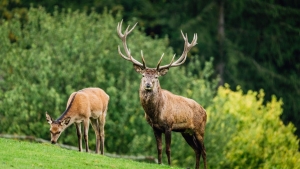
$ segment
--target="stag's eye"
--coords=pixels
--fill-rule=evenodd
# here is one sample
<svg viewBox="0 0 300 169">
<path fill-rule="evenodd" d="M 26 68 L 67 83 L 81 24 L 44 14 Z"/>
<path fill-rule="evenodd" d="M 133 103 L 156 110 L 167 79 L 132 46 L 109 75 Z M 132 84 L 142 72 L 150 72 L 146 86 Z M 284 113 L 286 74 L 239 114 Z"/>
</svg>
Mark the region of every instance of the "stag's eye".
<svg viewBox="0 0 300 169">
<path fill-rule="evenodd" d="M 159 76 L 157 75 L 155 75 L 156 80 Z"/>
</svg>

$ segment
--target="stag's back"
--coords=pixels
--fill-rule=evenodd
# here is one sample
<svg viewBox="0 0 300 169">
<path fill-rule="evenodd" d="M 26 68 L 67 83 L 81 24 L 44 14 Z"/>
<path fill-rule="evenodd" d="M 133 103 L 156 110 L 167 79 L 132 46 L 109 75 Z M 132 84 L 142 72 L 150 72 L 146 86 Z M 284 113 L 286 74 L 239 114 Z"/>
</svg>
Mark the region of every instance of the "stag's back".
<svg viewBox="0 0 300 169">
<path fill-rule="evenodd" d="M 166 90 L 162 90 L 163 104 L 161 105 L 160 112 L 160 116 L 162 120 L 165 120 L 170 122 L 172 121 L 174 125 L 174 129 L 177 129 L 186 128 L 187 126 L 198 127 L 206 124 L 206 112 L 204 108 L 199 104 L 195 101 L 193 100 L 182 96 L 176 95 Z"/>
</svg>

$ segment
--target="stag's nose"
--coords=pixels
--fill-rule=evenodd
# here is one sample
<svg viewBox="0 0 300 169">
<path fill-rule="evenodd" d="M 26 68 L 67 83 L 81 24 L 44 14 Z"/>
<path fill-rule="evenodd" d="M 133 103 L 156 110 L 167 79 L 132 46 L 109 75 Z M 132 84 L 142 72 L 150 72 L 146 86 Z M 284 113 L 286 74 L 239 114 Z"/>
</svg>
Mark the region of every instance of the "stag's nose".
<svg viewBox="0 0 300 169">
<path fill-rule="evenodd" d="M 55 141 L 51 141 L 52 144 L 56 144 L 56 142 Z"/>
<path fill-rule="evenodd" d="M 147 83 L 145 87 L 145 90 L 151 90 L 152 88 L 151 89 L 151 84 L 149 83 Z"/>
</svg>

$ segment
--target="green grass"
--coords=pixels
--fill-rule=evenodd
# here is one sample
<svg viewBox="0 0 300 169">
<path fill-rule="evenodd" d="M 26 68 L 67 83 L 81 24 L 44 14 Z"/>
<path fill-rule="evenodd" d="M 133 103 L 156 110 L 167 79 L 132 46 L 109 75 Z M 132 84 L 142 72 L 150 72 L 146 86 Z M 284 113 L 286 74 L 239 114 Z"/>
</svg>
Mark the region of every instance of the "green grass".
<svg viewBox="0 0 300 169">
<path fill-rule="evenodd" d="M 11 168 L 33 169 L 34 168 L 75 168 L 86 168 L 93 169 L 91 168 L 112 169 L 176 169 L 176 167 L 171 167 L 167 165 L 161 165 L 135 161 L 126 159 L 118 158 L 113 158 L 96 154 L 91 153 L 79 152 L 74 150 L 70 150 L 64 149 L 54 145 L 47 143 L 37 143 L 0 138 L 0 168 L 6 169 Z"/>
</svg>

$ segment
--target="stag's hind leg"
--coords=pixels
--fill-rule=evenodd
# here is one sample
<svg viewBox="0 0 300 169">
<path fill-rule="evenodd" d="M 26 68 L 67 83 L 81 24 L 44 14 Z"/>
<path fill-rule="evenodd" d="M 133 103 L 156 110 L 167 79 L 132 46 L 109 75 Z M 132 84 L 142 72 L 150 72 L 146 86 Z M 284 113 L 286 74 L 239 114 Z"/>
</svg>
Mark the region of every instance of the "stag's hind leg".
<svg viewBox="0 0 300 169">
<path fill-rule="evenodd" d="M 194 136 L 195 136 L 197 140 L 196 140 L 198 145 L 199 145 L 201 151 L 202 159 L 203 157 L 204 167 L 205 169 L 207 168 L 206 157 L 206 152 L 204 144 L 204 134 L 195 133 Z"/>
<path fill-rule="evenodd" d="M 201 154 L 201 148 L 199 144 L 194 135 L 190 135 L 189 133 L 181 133 L 184 138 L 188 144 L 192 147 L 195 153 L 196 157 L 196 162 L 195 169 L 199 169 L 199 166 Z"/>
</svg>

